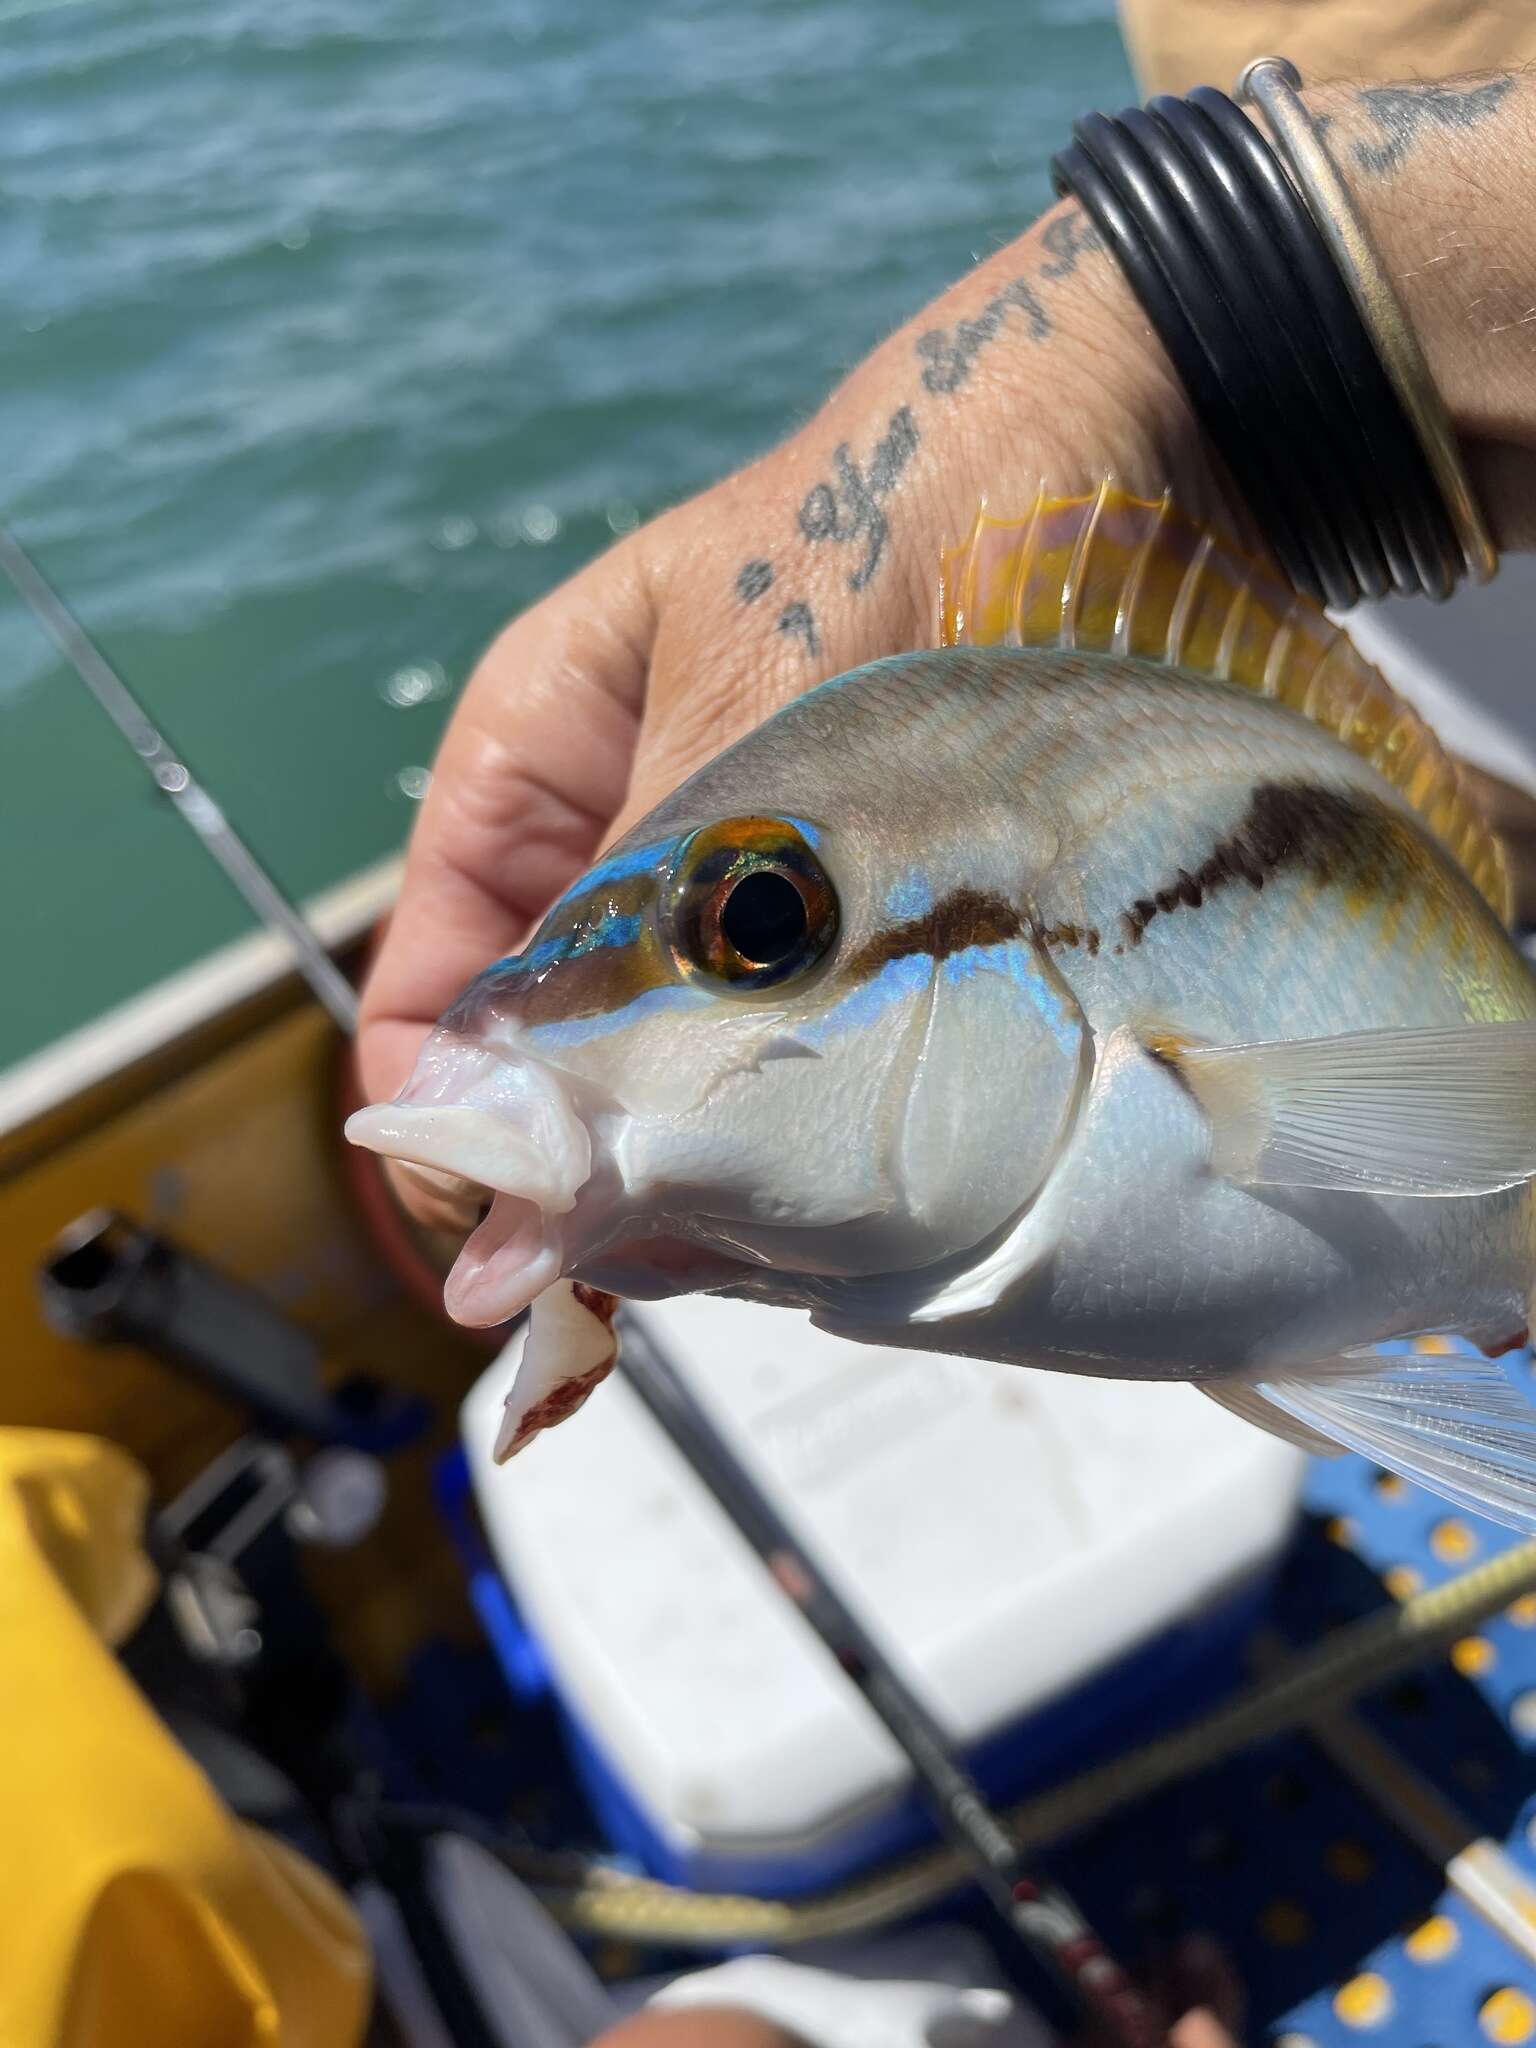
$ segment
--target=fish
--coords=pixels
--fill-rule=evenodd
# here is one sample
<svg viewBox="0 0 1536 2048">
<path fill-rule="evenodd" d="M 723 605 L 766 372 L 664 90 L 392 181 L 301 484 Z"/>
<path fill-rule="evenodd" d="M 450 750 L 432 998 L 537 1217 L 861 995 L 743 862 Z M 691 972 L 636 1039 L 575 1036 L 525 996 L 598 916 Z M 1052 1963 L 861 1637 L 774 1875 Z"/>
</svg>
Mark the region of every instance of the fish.
<svg viewBox="0 0 1536 2048">
<path fill-rule="evenodd" d="M 479 1182 L 493 1197 L 446 1283 L 445 1304 L 461 1322 L 495 1326 L 531 1307 L 527 1345 L 498 1450 L 505 1455 L 586 1395 L 613 1363 L 612 1303 L 704 1290 L 808 1312 L 818 1326 L 858 1341 L 1122 1379 L 1186 1382 L 1245 1419 L 1313 1450 L 1350 1448 L 1478 1513 L 1536 1530 L 1536 1413 L 1493 1354 L 1525 1339 L 1536 1250 L 1536 979 L 1510 933 L 1506 861 L 1451 756 L 1323 613 L 1217 531 L 1108 483 L 1078 498 L 1039 496 L 1019 519 L 979 518 L 941 563 L 939 645 L 862 666 L 792 701 L 686 781 L 565 891 L 521 953 L 488 966 L 442 1017 L 402 1094 L 349 1120 L 353 1142 Z"/>
</svg>

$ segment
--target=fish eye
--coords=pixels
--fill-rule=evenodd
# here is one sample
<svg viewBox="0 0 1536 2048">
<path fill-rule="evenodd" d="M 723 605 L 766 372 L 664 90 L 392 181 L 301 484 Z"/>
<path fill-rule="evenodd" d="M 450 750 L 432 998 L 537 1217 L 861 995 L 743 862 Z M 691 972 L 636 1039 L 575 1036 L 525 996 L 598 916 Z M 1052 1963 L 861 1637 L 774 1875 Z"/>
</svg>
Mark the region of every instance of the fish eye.
<svg viewBox="0 0 1536 2048">
<path fill-rule="evenodd" d="M 667 911 L 673 953 L 684 973 L 746 993 L 781 984 L 809 971 L 826 955 L 836 937 L 839 907 L 830 880 L 804 835 L 786 820 L 737 818 L 690 834 L 675 858 Z"/>
<path fill-rule="evenodd" d="M 720 910 L 720 924 L 723 937 L 745 961 L 761 966 L 776 965 L 799 949 L 807 933 L 810 918 L 803 895 L 788 876 L 768 867 L 750 872 L 733 885 Z"/>
</svg>

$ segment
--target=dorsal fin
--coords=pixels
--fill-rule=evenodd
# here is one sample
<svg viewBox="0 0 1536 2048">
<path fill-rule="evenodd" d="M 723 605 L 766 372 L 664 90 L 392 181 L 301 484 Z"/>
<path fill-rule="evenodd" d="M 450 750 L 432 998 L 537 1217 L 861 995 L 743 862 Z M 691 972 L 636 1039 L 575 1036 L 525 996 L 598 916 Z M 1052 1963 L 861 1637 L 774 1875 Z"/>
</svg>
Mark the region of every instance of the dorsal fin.
<svg viewBox="0 0 1536 2048">
<path fill-rule="evenodd" d="M 1416 710 L 1397 694 L 1315 604 L 1294 592 L 1275 568 L 1246 556 L 1222 536 L 1183 517 L 1168 492 L 1160 502 L 1137 499 L 1107 481 L 1089 497 L 1063 498 L 1039 494 L 1032 510 L 1017 520 L 995 520 L 980 511 L 967 542 L 941 557 L 940 645 L 1047 647 L 1138 656 L 1250 689 L 1296 709 L 1367 759 L 1410 803 L 1506 924 L 1512 908 L 1504 852 L 1448 753 Z"/>
</svg>

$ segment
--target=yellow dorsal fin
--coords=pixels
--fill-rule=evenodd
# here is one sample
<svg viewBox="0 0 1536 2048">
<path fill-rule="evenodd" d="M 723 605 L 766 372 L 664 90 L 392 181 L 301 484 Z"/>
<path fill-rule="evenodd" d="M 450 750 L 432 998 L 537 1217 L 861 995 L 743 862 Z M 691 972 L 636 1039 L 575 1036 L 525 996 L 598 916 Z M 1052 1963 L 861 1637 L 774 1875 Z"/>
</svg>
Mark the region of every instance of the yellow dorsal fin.
<svg viewBox="0 0 1536 2048">
<path fill-rule="evenodd" d="M 1417 711 L 1399 696 L 1316 605 L 1294 592 L 1276 569 L 1246 556 L 1225 538 L 1182 517 L 1168 493 L 1160 502 L 1141 500 L 1106 482 L 1092 495 L 1068 499 L 1041 495 L 1021 520 L 995 520 L 979 512 L 968 541 L 941 557 L 940 645 L 1045 647 L 1136 656 L 1242 686 L 1290 706 L 1348 744 L 1404 795 L 1506 923 L 1512 910 L 1503 850 L 1446 751 Z"/>
</svg>

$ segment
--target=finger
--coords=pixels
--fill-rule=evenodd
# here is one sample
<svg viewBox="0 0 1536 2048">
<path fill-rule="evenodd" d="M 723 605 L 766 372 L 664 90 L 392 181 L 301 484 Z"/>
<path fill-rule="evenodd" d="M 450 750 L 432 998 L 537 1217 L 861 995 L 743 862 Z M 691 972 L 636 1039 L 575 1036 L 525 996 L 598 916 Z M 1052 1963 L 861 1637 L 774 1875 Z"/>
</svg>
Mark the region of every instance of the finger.
<svg viewBox="0 0 1536 2048">
<path fill-rule="evenodd" d="M 1231 2048 L 1243 2023 L 1245 2001 L 1241 1981 L 1219 1942 L 1203 1931 L 1194 1931 L 1180 1942 L 1174 1956 L 1176 2000 L 1173 2010 L 1189 2009 L 1171 2035 L 1178 2048 Z"/>
<path fill-rule="evenodd" d="M 529 924 L 588 862 L 620 803 L 630 772 L 646 680 L 652 625 L 644 552 L 632 541 L 605 556 L 508 628 L 489 649 L 466 687 L 438 753 L 432 784 L 413 832 L 401 895 L 364 990 L 358 1053 L 360 1076 L 370 1098 L 390 1097 L 405 1082 L 426 1030 L 477 972 L 519 944 Z"/>
<path fill-rule="evenodd" d="M 1186 2014 L 1172 2027 L 1169 2038 L 1173 2048 L 1240 2048 L 1236 2038 L 1223 2023 L 1207 2010 L 1199 2009 Z"/>
<path fill-rule="evenodd" d="M 431 1230 L 461 1239 L 479 1223 L 491 1198 L 491 1191 L 457 1175 L 391 1159 L 381 1162 L 399 1198 L 419 1223 Z"/>
</svg>

